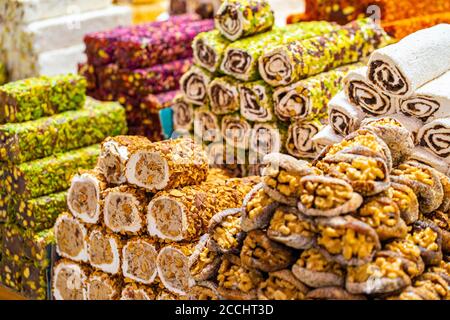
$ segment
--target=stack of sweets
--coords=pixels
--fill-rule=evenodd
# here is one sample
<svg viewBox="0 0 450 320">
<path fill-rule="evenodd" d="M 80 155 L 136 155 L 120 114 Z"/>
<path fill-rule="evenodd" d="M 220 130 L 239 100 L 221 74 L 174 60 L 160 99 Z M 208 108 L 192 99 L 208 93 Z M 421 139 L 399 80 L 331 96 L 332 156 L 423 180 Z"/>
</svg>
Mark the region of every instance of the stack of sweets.
<svg viewBox="0 0 450 320">
<path fill-rule="evenodd" d="M 213 25 L 212 20 L 201 20 L 195 15 L 185 15 L 172 18 L 166 21 L 149 23 L 125 28 L 120 27 L 109 31 L 92 33 L 85 36 L 86 51 L 88 63 L 80 66 L 79 72 L 85 76 L 88 81 L 88 94 L 100 100 L 109 101 L 118 101 L 126 106 L 128 123 L 131 134 L 146 136 L 155 142 L 163 139 L 159 119 L 159 110 L 166 106 L 175 96 L 179 87 L 179 80 L 182 74 L 187 71 L 191 64 L 192 58 L 191 41 L 198 33 L 212 29 Z"/>
<path fill-rule="evenodd" d="M 49 276 L 55 254 L 52 245 L 54 241 L 52 228 L 58 215 L 67 210 L 66 197 L 71 177 L 81 169 L 90 169 L 95 165 L 100 149 L 98 144 L 107 137 L 127 133 L 125 109 L 117 103 L 111 102 L 105 103 L 86 98 L 86 80 L 78 75 L 69 74 L 50 77 L 43 76 L 9 83 L 0 87 L 0 225 L 2 235 L 1 240 L 0 282 L 29 298 L 38 299 L 49 298 Z"/>
<path fill-rule="evenodd" d="M 190 261 L 207 242 L 205 238 L 211 220 L 218 213 L 230 207 L 241 207 L 245 196 L 260 180 L 256 178 L 230 178 L 226 172 L 218 170 L 209 171 L 207 155 L 202 147 L 189 138 L 152 142 L 145 137 L 131 136 L 120 136 L 106 139 L 102 144 L 96 169 L 74 176 L 66 199 L 70 212 L 59 215 L 54 227 L 57 252 L 62 259 L 54 266 L 52 291 L 55 299 L 70 300 L 122 300 L 187 299 L 191 294 L 191 286 L 196 282 L 190 273 Z M 73 286 L 73 281 L 79 285 Z"/>
<path fill-rule="evenodd" d="M 0 19 L 2 26 L 0 37 L 0 41 L 6 54 L 6 64 L 11 81 L 42 75 L 56 75 L 62 73 L 76 72 L 78 63 L 85 61 L 83 39 L 84 34 L 114 27 L 121 25 L 126 26 L 131 24 L 131 11 L 128 7 L 120 6 L 113 6 L 111 0 L 39 0 L 33 1 L 11 0 L 0 0 Z"/>
<path fill-rule="evenodd" d="M 314 158 L 322 147 L 311 140 L 327 122 L 327 104 L 332 97 L 342 89 L 342 80 L 348 72 L 362 66 L 358 61 L 366 57 L 376 49 L 384 46 L 391 41 L 389 36 L 370 19 L 359 20 L 342 27 L 330 22 L 307 22 L 281 27 L 273 26 L 274 19 L 272 10 L 266 1 L 230 1 L 223 2 L 216 16 L 216 29 L 199 35 L 194 39 L 193 46 L 195 64 L 180 80 L 182 94 L 175 99 L 172 106 L 174 130 L 182 134 L 189 132 L 209 147 L 211 164 L 227 164 L 233 167 L 237 165 L 239 174 L 256 174 L 260 168 L 262 159 L 265 154 L 284 150 L 295 157 Z M 249 9 L 254 13 L 251 19 L 245 14 Z"/>
<path fill-rule="evenodd" d="M 320 144 L 327 145 L 332 144 L 362 126 L 384 118 L 402 124 L 414 137 L 411 145 L 404 144 L 404 148 L 414 148 L 413 158 L 426 163 L 444 174 L 449 174 L 450 163 L 448 139 L 450 132 L 450 90 L 448 84 L 450 80 L 450 65 L 447 52 L 450 47 L 450 25 L 442 24 L 431 28 L 422 30 L 408 36 L 397 43 L 375 51 L 371 56 L 367 66 L 350 72 L 344 80 L 344 90 L 335 96 L 329 103 L 329 111 L 330 125 L 324 128 L 316 139 Z"/>
<path fill-rule="evenodd" d="M 441 23 L 450 23 L 450 4 L 448 1 L 434 0 L 428 0 L 416 2 L 405 0 L 306 0 L 305 13 L 299 14 L 294 14 L 288 17 L 288 23 L 296 23 L 300 21 L 313 21 L 317 20 L 334 21 L 341 24 L 347 23 L 355 19 L 367 16 L 380 20 L 384 29 L 392 36 L 399 39 L 424 28 L 428 28 Z"/>
<path fill-rule="evenodd" d="M 114 2 L 121 5 L 128 5 L 132 11 L 133 24 L 137 24 L 154 21 L 162 14 L 167 11 L 169 5 L 169 1 L 165 0 L 115 0 Z"/>
</svg>

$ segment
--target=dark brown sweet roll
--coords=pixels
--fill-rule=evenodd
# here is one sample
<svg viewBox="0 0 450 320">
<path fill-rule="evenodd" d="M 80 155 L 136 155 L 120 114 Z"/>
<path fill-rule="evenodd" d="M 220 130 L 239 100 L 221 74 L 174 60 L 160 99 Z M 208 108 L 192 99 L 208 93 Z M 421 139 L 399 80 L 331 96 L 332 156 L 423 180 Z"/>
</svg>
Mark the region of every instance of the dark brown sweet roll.
<svg viewBox="0 0 450 320">
<path fill-rule="evenodd" d="M 223 299 L 218 291 L 218 285 L 211 281 L 201 281 L 196 283 L 193 287 L 191 287 L 188 295 L 190 300 L 221 300 Z"/>
<path fill-rule="evenodd" d="M 361 195 L 355 192 L 350 184 L 343 180 L 324 176 L 317 176 L 312 175 L 301 178 L 298 185 L 298 201 L 297 206 L 300 212 L 305 215 L 315 217 L 330 217 L 342 215 L 353 212 L 359 208 L 363 201 Z"/>
<path fill-rule="evenodd" d="M 182 91 L 187 102 L 197 105 L 201 105 L 205 104 L 208 100 L 208 86 L 213 76 L 207 71 L 203 69 L 196 66 L 192 66 L 180 79 L 180 87 Z"/>
<path fill-rule="evenodd" d="M 356 294 L 377 295 L 395 293 L 411 284 L 411 279 L 405 271 L 405 262 L 399 257 L 382 251 L 378 253 L 373 261 L 362 265 L 348 268 L 345 287 L 351 293 Z"/>
<path fill-rule="evenodd" d="M 418 198 L 420 211 L 425 214 L 432 212 L 439 208 L 442 205 L 444 193 L 442 184 L 440 180 L 439 175 L 436 170 L 426 165 L 421 164 L 415 161 L 406 161 L 391 171 L 391 180 L 394 182 L 406 185 L 412 189 Z"/>
<path fill-rule="evenodd" d="M 378 194 L 386 190 L 390 186 L 389 170 L 385 161 L 384 158 L 361 155 L 367 152 L 361 151 L 360 154 L 339 153 L 332 156 L 327 156 L 324 160 L 319 162 L 316 166 L 326 174 L 332 177 L 338 178 L 346 181 L 353 187 L 354 191 L 366 196 L 370 196 Z"/>
<path fill-rule="evenodd" d="M 264 282 L 260 283 L 258 290 L 258 300 L 304 300 L 309 288 L 296 278 L 290 270 L 285 269 L 283 270 L 277 271 L 269 273 L 269 276 Z"/>
<path fill-rule="evenodd" d="M 209 234 L 206 234 L 201 237 L 196 245 L 192 254 L 189 258 L 189 268 L 192 278 L 196 281 L 203 281 L 214 278 L 216 275 L 221 262 L 221 253 L 214 250 L 211 238 Z"/>
<path fill-rule="evenodd" d="M 344 217 L 322 218 L 317 220 L 318 232 L 317 245 L 321 252 L 326 258 L 346 266 L 361 266 L 371 261 L 375 254 L 381 247 L 377 233 L 372 227 L 350 216 L 342 216 Z"/>
<path fill-rule="evenodd" d="M 100 220 L 102 212 L 101 203 L 101 194 L 108 186 L 107 182 L 103 175 L 96 170 L 91 170 L 75 175 L 72 179 L 70 188 L 67 197 L 67 204 L 70 211 L 75 217 L 88 224 L 97 224 Z"/>
<path fill-rule="evenodd" d="M 364 300 L 368 299 L 363 295 L 352 294 L 343 288 L 341 287 L 325 287 L 323 288 L 319 288 L 312 290 L 307 294 L 306 298 L 314 300 Z"/>
<path fill-rule="evenodd" d="M 157 251 L 158 247 L 153 240 L 142 238 L 132 238 L 126 242 L 122 249 L 122 262 L 121 267 L 123 276 L 126 278 L 142 284 L 152 284 L 155 280 L 158 270 L 157 272 L 156 260 L 158 255 Z"/>
<path fill-rule="evenodd" d="M 420 248 L 421 256 L 426 266 L 435 265 L 439 265 L 439 264 L 443 257 L 442 248 L 442 232 L 440 228 L 433 222 L 429 220 L 418 220 L 413 224 L 411 233 L 406 238 L 414 242 Z"/>
<path fill-rule="evenodd" d="M 296 263 L 292 267 L 293 274 L 303 283 L 310 287 L 315 288 L 335 286 L 338 287 L 343 287 L 345 280 L 345 270 L 341 267 L 339 263 L 328 260 L 317 248 L 310 248 L 310 249 L 303 251 Z"/>
<path fill-rule="evenodd" d="M 294 250 L 271 240 L 267 237 L 266 233 L 260 230 L 253 230 L 248 233 L 244 241 L 240 256 L 242 263 L 249 268 L 255 268 L 264 272 L 271 272 L 281 270 L 287 268 L 295 261 Z"/>
<path fill-rule="evenodd" d="M 68 259 L 79 262 L 88 262 L 87 245 L 88 228 L 68 213 L 64 213 L 60 215 L 55 223 L 54 230 L 56 245 L 56 251 L 61 256 Z"/>
<path fill-rule="evenodd" d="M 222 115 L 232 113 L 239 111 L 240 107 L 239 92 L 239 88 L 240 82 L 230 77 L 225 76 L 216 78 L 211 81 L 208 86 L 208 93 L 212 112 L 217 115 Z"/>
<path fill-rule="evenodd" d="M 122 288 L 122 279 L 117 277 L 113 277 L 107 274 L 100 272 L 94 272 L 88 277 L 86 284 L 86 290 L 87 300 L 118 300 L 121 294 Z"/>
<path fill-rule="evenodd" d="M 89 231 L 87 242 L 87 251 L 90 265 L 95 268 L 103 272 L 115 275 L 121 273 L 121 261 L 122 249 L 125 242 L 119 235 L 108 232 L 98 225 Z"/>
<path fill-rule="evenodd" d="M 258 229 L 262 229 L 266 228 L 269 224 L 275 209 L 280 205 L 265 192 L 263 183 L 260 183 L 253 188 L 246 196 L 244 200 L 242 210 L 241 227 L 243 231 L 248 232 L 252 230 Z"/>
<path fill-rule="evenodd" d="M 103 194 L 104 201 L 103 208 L 103 222 L 107 228 L 116 233 L 135 235 L 140 234 L 145 223 L 145 209 L 148 203 L 148 199 L 145 191 L 127 185 L 123 185 L 118 187 L 107 189 Z"/>
<path fill-rule="evenodd" d="M 441 230 L 442 234 L 442 250 L 447 253 L 450 252 L 450 218 L 448 214 L 441 211 L 435 211 L 425 217 L 430 220 L 436 224 Z"/>
<path fill-rule="evenodd" d="M 57 300 L 87 300 L 86 283 L 91 272 L 90 268 L 63 258 L 55 265 L 53 270 L 52 287 L 53 297 Z"/>
<path fill-rule="evenodd" d="M 208 228 L 208 232 L 211 237 L 211 247 L 216 251 L 224 253 L 238 253 L 245 235 L 241 228 L 241 221 L 242 211 L 240 207 L 235 209 L 228 209 L 218 213 L 211 218 Z"/>
<path fill-rule="evenodd" d="M 307 249 L 311 247 L 315 244 L 316 228 L 314 221 L 309 217 L 307 217 L 300 213 L 296 207 L 281 206 L 276 209 L 273 215 L 266 233 L 270 239 L 296 249 Z"/>
<path fill-rule="evenodd" d="M 291 206 L 295 206 L 297 202 L 297 198 L 299 191 L 299 184 L 301 178 L 308 175 L 321 174 L 320 170 L 318 170 L 311 166 L 308 162 L 300 160 L 288 155 L 277 153 L 273 153 L 265 156 L 264 161 L 267 165 L 262 172 L 262 176 L 264 191 L 273 199 L 284 204 Z"/>
<path fill-rule="evenodd" d="M 389 239 L 402 238 L 406 237 L 408 231 L 407 226 L 403 219 L 401 217 L 400 210 L 395 201 L 388 197 L 382 196 L 377 196 L 366 199 L 362 206 L 358 210 L 355 217 L 371 226 L 377 233 L 381 242 Z"/>
<path fill-rule="evenodd" d="M 230 114 L 223 117 L 221 121 L 221 133 L 223 137 L 227 144 L 233 147 L 243 149 L 248 149 L 252 126 L 248 121 L 238 114 Z"/>
<path fill-rule="evenodd" d="M 257 299 L 257 290 L 260 284 L 264 279 L 263 275 L 260 271 L 246 267 L 238 256 L 228 254 L 224 256 L 221 266 L 220 266 L 217 277 L 218 285 L 218 292 L 224 299 L 235 300 L 253 300 Z"/>
</svg>

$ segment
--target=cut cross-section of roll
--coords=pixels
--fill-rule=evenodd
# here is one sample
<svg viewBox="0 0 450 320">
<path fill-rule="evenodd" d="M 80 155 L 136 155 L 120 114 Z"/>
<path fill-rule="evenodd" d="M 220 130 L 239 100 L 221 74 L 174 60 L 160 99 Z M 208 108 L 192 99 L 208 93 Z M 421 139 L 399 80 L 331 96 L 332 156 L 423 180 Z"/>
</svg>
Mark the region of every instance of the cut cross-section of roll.
<svg viewBox="0 0 450 320">
<path fill-rule="evenodd" d="M 251 126 L 249 122 L 239 115 L 227 115 L 222 118 L 222 135 L 227 143 L 231 146 L 238 148 L 247 149 L 250 136 L 251 132 Z"/>
<path fill-rule="evenodd" d="M 161 249 L 157 258 L 157 268 L 159 277 L 166 289 L 176 294 L 182 295 L 186 295 L 189 290 L 195 283 L 191 276 L 189 268 L 189 256 L 183 253 L 183 248 L 179 248 L 171 246 L 168 246 Z"/>
<path fill-rule="evenodd" d="M 107 184 L 103 176 L 96 171 L 93 170 L 74 176 L 71 182 L 71 186 L 68 192 L 67 201 L 68 208 L 75 217 L 88 224 L 96 224 L 99 222 L 101 214 L 101 208 L 100 204 L 101 194 L 107 187 Z"/>
<path fill-rule="evenodd" d="M 212 30 L 212 31 L 201 33 L 197 35 L 193 42 L 192 46 L 193 50 L 193 54 L 195 63 L 213 73 L 219 69 L 223 56 L 225 50 L 229 43 L 229 41 L 223 37 L 218 30 Z"/>
<path fill-rule="evenodd" d="M 135 283 L 130 283 L 125 286 L 122 291 L 121 295 L 120 300 L 155 300 L 156 296 L 156 292 L 155 291 L 152 287 Z"/>
<path fill-rule="evenodd" d="M 137 189 L 129 186 L 124 185 L 119 187 L 108 189 L 105 191 L 103 212 L 105 225 L 112 231 L 116 233 L 135 234 L 139 233 L 144 223 L 144 212 L 147 202 L 146 193 L 142 190 Z"/>
<path fill-rule="evenodd" d="M 86 283 L 90 273 L 89 269 L 71 261 L 63 259 L 56 264 L 53 272 L 52 287 L 53 295 L 56 300 L 87 300 Z"/>
<path fill-rule="evenodd" d="M 275 127 L 275 125 L 266 123 L 267 124 L 257 124 L 253 127 L 250 139 L 249 149 L 259 154 L 263 155 L 276 152 L 280 152 L 281 148 L 281 132 L 282 128 Z"/>
<path fill-rule="evenodd" d="M 360 109 L 349 103 L 344 93 L 345 92 L 340 91 L 333 99 L 331 99 L 328 105 L 328 112 L 329 122 L 334 131 L 340 135 L 345 136 L 359 128 L 360 125 L 365 116 L 364 112 L 360 110 Z"/>
<path fill-rule="evenodd" d="M 266 122 L 274 120 L 272 92 L 272 88 L 263 81 L 261 80 L 255 82 L 245 83 L 239 86 L 240 104 L 240 111 L 242 116 L 247 120 L 257 122 Z"/>
<path fill-rule="evenodd" d="M 145 189 L 150 192 L 156 192 L 165 189 L 172 189 L 200 183 L 206 180 L 208 169 L 208 158 L 201 145 L 197 144 L 190 138 L 179 138 L 179 139 L 156 142 L 151 145 L 133 153 L 130 157 L 126 167 L 126 178 L 129 183 Z"/>
<path fill-rule="evenodd" d="M 143 284 L 152 284 L 157 275 L 156 259 L 158 254 L 154 244 L 152 241 L 144 239 L 132 239 L 122 248 L 122 272 L 124 277 Z"/>
<path fill-rule="evenodd" d="M 87 300 L 118 300 L 121 293 L 121 279 L 113 277 L 104 273 L 96 272 L 91 274 L 87 282 L 86 288 L 87 296 Z"/>
<path fill-rule="evenodd" d="M 104 272 L 112 274 L 118 274 L 120 271 L 120 256 L 123 242 L 119 236 L 114 234 L 104 232 L 99 226 L 90 231 L 88 239 L 87 248 L 90 264 L 94 267 Z"/>
<path fill-rule="evenodd" d="M 58 217 L 54 227 L 54 232 L 55 236 L 57 253 L 61 256 L 75 261 L 86 262 L 88 261 L 87 248 L 87 228 L 83 224 L 68 213 L 63 213 Z"/>
<path fill-rule="evenodd" d="M 220 140 L 221 134 L 218 117 L 207 107 L 202 107 L 194 110 L 194 135 L 203 142 L 214 142 Z"/>
<path fill-rule="evenodd" d="M 323 126 L 319 121 L 314 120 L 310 121 L 301 121 L 295 122 L 290 125 L 288 130 L 288 134 L 285 146 L 287 151 L 291 155 L 298 158 L 315 158 L 317 154 L 320 150 L 319 149 L 312 139 L 323 127 Z"/>
<path fill-rule="evenodd" d="M 186 100 L 190 103 L 197 105 L 203 105 L 207 101 L 208 97 L 207 92 L 207 88 L 211 80 L 211 74 L 207 71 L 196 66 L 192 66 L 180 79 L 180 86 Z"/>
<path fill-rule="evenodd" d="M 222 77 L 213 79 L 208 87 L 208 92 L 210 100 L 211 108 L 212 112 L 218 115 L 232 113 L 239 110 L 239 82 L 234 79 L 230 77 Z"/>
<path fill-rule="evenodd" d="M 180 96 L 175 98 L 173 103 L 171 106 L 173 113 L 172 120 L 173 118 L 173 127 L 175 131 L 189 131 L 192 129 L 194 121 L 194 110 L 193 105 L 185 101 L 184 97 Z"/>
<path fill-rule="evenodd" d="M 122 184 L 126 182 L 125 173 L 126 164 L 129 158 L 130 154 L 142 147 L 151 143 L 147 138 L 139 136 L 119 136 L 107 138 L 102 144 L 97 166 L 99 170 L 104 176 L 107 182 L 113 184 Z"/>
<path fill-rule="evenodd" d="M 434 154 L 442 158 L 446 163 L 450 163 L 450 118 L 443 118 L 431 122 L 422 127 L 419 132 L 418 138 L 420 145 Z"/>
</svg>

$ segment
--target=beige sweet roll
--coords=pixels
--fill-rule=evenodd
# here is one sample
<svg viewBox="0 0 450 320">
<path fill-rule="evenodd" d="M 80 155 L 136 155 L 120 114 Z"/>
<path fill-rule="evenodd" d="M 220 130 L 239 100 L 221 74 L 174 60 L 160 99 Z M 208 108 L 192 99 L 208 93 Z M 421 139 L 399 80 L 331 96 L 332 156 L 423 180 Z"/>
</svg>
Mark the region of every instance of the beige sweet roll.
<svg viewBox="0 0 450 320">
<path fill-rule="evenodd" d="M 238 114 L 230 114 L 223 117 L 221 121 L 221 132 L 223 137 L 227 144 L 235 148 L 248 149 L 248 146 L 252 128 L 250 123 L 244 118 Z"/>
<path fill-rule="evenodd" d="M 185 100 L 183 96 L 177 96 L 174 100 L 171 106 L 173 113 L 173 127 L 174 131 L 179 132 L 189 131 L 193 128 L 194 120 L 194 109 L 193 105 L 189 103 Z"/>
<path fill-rule="evenodd" d="M 189 267 L 190 273 L 192 277 L 195 281 L 204 281 L 213 278 L 216 274 L 218 269 L 221 262 L 221 252 L 217 252 L 217 247 L 212 246 L 212 239 L 209 234 L 205 234 L 200 238 L 193 251 L 189 258 Z"/>
<path fill-rule="evenodd" d="M 173 140 L 167 140 L 150 144 L 138 150 L 131 155 L 127 163 L 125 174 L 128 183 L 145 189 L 149 192 L 156 192 L 162 190 L 173 189 L 200 183 L 206 180 L 208 169 L 208 159 L 206 154 L 201 145 L 197 144 L 190 138 L 180 138 Z"/>
<path fill-rule="evenodd" d="M 198 140 L 199 138 L 202 143 L 206 143 L 220 141 L 221 135 L 221 129 L 219 120 L 218 116 L 211 111 L 209 107 L 204 106 L 195 109 L 194 114 L 194 135 Z"/>
<path fill-rule="evenodd" d="M 75 262 L 65 259 L 60 260 L 54 267 L 52 282 L 52 289 L 53 295 L 56 300 L 86 300 L 87 298 L 86 284 L 90 273 L 90 269 Z"/>
<path fill-rule="evenodd" d="M 222 115 L 232 113 L 240 110 L 239 86 L 239 82 L 234 79 L 230 77 L 225 76 L 216 78 L 211 81 L 208 87 L 208 93 L 212 112 L 217 115 Z"/>
<path fill-rule="evenodd" d="M 86 282 L 86 292 L 87 300 L 116 300 L 120 297 L 121 293 L 122 282 L 120 278 L 115 277 L 111 277 L 110 275 L 100 272 L 93 272 L 89 277 Z"/>
<path fill-rule="evenodd" d="M 210 219 L 217 213 L 231 207 L 241 207 L 244 196 L 255 183 L 250 183 L 245 179 L 230 179 L 225 181 L 219 181 L 211 183 L 207 182 L 201 185 L 191 186 L 157 193 L 149 204 L 147 210 L 147 227 L 148 233 L 152 236 L 156 236 L 162 239 L 174 241 L 187 241 L 196 239 L 206 232 Z"/>
<path fill-rule="evenodd" d="M 122 262 L 121 266 L 123 275 L 126 279 L 130 279 L 136 282 L 144 284 L 151 284 L 154 282 L 157 275 L 157 271 L 156 260 L 158 255 L 157 248 L 157 244 L 152 240 L 144 238 L 132 238 L 126 242 L 126 243 L 122 249 Z"/>
<path fill-rule="evenodd" d="M 275 124 L 269 123 L 263 123 L 259 124 L 255 124 L 252 130 L 249 142 L 249 149 L 254 152 L 261 155 L 265 155 L 271 153 L 280 152 L 282 145 L 282 134 Z"/>
<path fill-rule="evenodd" d="M 239 85 L 240 107 L 240 113 L 246 120 L 256 122 L 267 122 L 275 120 L 275 116 L 273 108 L 272 88 L 263 81 L 259 80 L 257 81 L 244 83 Z"/>
<path fill-rule="evenodd" d="M 318 134 L 323 127 L 323 124 L 318 120 L 300 120 L 292 122 L 289 126 L 287 137 L 285 144 L 285 148 L 289 154 L 297 158 L 314 159 L 321 150 L 319 146 L 313 141 L 313 137 Z"/>
<path fill-rule="evenodd" d="M 115 275 L 121 273 L 121 257 L 124 240 L 119 235 L 108 232 L 103 228 L 96 226 L 90 230 L 87 240 L 87 251 L 90 265 L 106 273 Z"/>
<path fill-rule="evenodd" d="M 307 286 L 297 279 L 290 270 L 285 269 L 278 271 L 268 273 L 268 278 L 259 285 L 258 290 L 258 300 L 304 300 L 306 295 L 309 290 Z"/>
<path fill-rule="evenodd" d="M 70 211 L 76 218 L 87 224 L 97 224 L 100 220 L 102 212 L 101 203 L 101 193 L 108 187 L 106 180 L 102 174 L 95 170 L 84 172 L 76 175 L 72 178 L 71 185 L 67 197 L 67 204 Z"/>
<path fill-rule="evenodd" d="M 186 101 L 193 104 L 198 105 L 202 105 L 208 101 L 208 91 L 207 89 L 212 77 L 212 76 L 208 71 L 196 66 L 192 66 L 180 79 L 180 87 L 184 95 Z"/>
<path fill-rule="evenodd" d="M 361 110 L 349 103 L 343 92 L 342 91 L 332 98 L 328 105 L 328 113 L 329 123 L 336 133 L 345 136 L 359 128 L 362 120 L 364 119 L 365 115 Z"/>
<path fill-rule="evenodd" d="M 105 178 L 108 183 L 115 184 L 121 184 L 126 183 L 126 175 L 125 177 L 126 165 L 130 157 L 134 152 L 151 143 L 147 138 L 139 136 L 118 136 L 108 138 L 101 144 L 101 153 L 98 160 L 97 166 L 99 171 Z"/>
<path fill-rule="evenodd" d="M 87 243 L 87 239 L 88 229 L 78 220 L 68 213 L 63 213 L 57 219 L 54 228 L 54 232 L 56 243 L 56 250 L 59 255 L 65 258 L 75 261 L 84 262 L 88 262 Z"/>
<path fill-rule="evenodd" d="M 440 157 L 442 159 L 447 163 L 450 164 L 450 141 L 448 137 L 450 130 L 450 118 L 442 118 L 430 122 L 426 124 L 419 130 L 418 139 L 421 146 L 436 156 Z"/>
<path fill-rule="evenodd" d="M 142 229 L 145 224 L 145 209 L 148 203 L 147 195 L 145 191 L 128 185 L 122 185 L 117 187 L 105 190 L 104 194 L 103 217 L 105 226 L 111 230 L 112 232 L 124 234 L 136 235 L 142 232 Z"/>
<path fill-rule="evenodd" d="M 159 278 L 166 289 L 172 293 L 184 296 L 189 292 L 190 287 L 195 284 L 195 280 L 192 278 L 189 266 L 190 266 L 189 257 L 193 252 L 194 248 L 194 243 L 181 243 L 179 244 L 174 244 L 163 247 L 159 250 L 157 258 L 155 261 Z"/>
<path fill-rule="evenodd" d="M 241 228 L 241 221 L 242 211 L 240 207 L 236 209 L 228 209 L 218 213 L 212 217 L 209 223 L 208 230 L 210 237 L 210 244 L 214 251 L 225 253 L 234 253 L 239 252 L 241 246 L 245 235 Z"/>
</svg>

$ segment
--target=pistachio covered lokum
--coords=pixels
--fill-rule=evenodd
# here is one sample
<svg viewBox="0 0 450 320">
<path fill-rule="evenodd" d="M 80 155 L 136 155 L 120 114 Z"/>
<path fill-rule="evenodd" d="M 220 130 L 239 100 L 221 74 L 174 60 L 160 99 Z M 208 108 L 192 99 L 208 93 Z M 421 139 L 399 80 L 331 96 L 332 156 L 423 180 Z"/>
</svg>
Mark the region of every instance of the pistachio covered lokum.
<svg viewBox="0 0 450 320">
<path fill-rule="evenodd" d="M 210 31 L 198 34 L 194 40 L 192 45 L 194 58 L 195 63 L 213 73 L 217 72 L 219 68 L 222 61 L 224 52 L 226 48 L 230 42 L 220 34 L 221 33 L 217 30 Z"/>
</svg>

